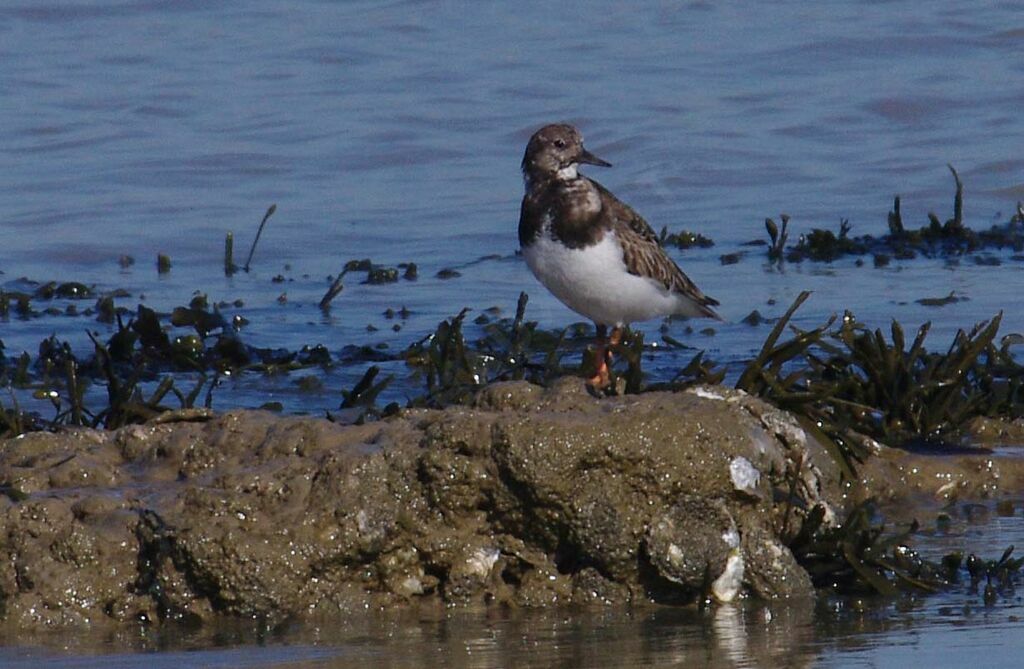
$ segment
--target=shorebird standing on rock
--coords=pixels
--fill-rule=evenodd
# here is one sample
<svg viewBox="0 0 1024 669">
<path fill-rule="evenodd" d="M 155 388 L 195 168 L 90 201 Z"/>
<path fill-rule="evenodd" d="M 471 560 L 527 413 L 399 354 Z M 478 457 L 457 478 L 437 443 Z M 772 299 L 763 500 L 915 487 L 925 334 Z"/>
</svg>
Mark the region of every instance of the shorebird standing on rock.
<svg viewBox="0 0 1024 669">
<path fill-rule="evenodd" d="M 643 218 L 597 182 L 579 173 L 579 164 L 612 166 L 584 148 L 581 134 L 570 124 L 552 124 L 539 129 L 529 140 L 522 163 L 525 186 L 519 225 L 519 239 L 525 261 L 539 281 L 570 309 L 594 321 L 597 331 L 597 372 L 587 382 L 598 390 L 609 385 L 610 348 L 621 343 L 622 327 L 632 322 L 667 316 L 722 318 L 711 308 L 720 303 L 704 294 L 664 252 L 655 233 Z"/>
</svg>

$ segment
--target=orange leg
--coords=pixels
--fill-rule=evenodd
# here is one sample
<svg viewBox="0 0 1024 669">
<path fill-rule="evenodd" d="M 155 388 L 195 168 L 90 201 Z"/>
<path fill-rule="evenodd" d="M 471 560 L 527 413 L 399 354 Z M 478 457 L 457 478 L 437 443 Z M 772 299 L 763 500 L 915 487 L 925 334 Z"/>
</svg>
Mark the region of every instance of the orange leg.
<svg viewBox="0 0 1024 669">
<path fill-rule="evenodd" d="M 597 333 L 595 347 L 595 357 L 597 368 L 595 374 L 587 380 L 587 384 L 596 389 L 601 389 L 607 386 L 610 381 L 607 357 L 607 330 L 605 325 L 596 324 Z"/>
<path fill-rule="evenodd" d="M 605 388 L 610 384 L 610 371 L 609 367 L 613 359 L 612 349 L 620 345 L 622 340 L 622 329 L 618 327 L 613 328 L 609 339 L 606 326 L 597 324 L 597 338 L 595 348 L 595 355 L 597 362 L 597 369 L 594 375 L 588 379 L 587 384 L 598 390 Z"/>
</svg>

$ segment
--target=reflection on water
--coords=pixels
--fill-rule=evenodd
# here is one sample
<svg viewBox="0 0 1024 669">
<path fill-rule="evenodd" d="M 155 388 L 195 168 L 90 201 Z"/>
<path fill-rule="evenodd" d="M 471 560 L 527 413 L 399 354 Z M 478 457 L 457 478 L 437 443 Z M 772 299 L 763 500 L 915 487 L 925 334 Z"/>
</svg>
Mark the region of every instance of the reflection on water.
<svg viewBox="0 0 1024 669">
<path fill-rule="evenodd" d="M 707 610 L 663 608 L 630 612 L 589 609 L 557 612 L 539 611 L 502 612 L 484 611 L 377 617 L 318 626 L 302 625 L 268 634 L 261 646 L 241 646 L 253 630 L 175 638 L 171 632 L 162 640 L 152 639 L 150 649 L 164 645 L 165 652 L 147 656 L 147 665 L 157 668 L 178 666 L 184 656 L 205 666 L 267 666 L 310 667 L 391 666 L 447 666 L 468 668 L 506 666 L 624 667 L 677 665 L 723 667 L 758 666 L 809 666 L 814 657 L 812 611 L 808 606 L 782 607 L 776 612 L 760 604 L 726 606 Z M 123 641 L 141 651 L 138 640 L 124 635 L 99 644 L 68 648 L 78 657 L 61 657 L 41 648 L 34 650 L 19 649 L 20 655 L 0 653 L 5 667 L 51 666 L 62 669 L 73 667 L 129 666 L 140 658 L 139 654 L 110 655 L 110 646 Z M 186 654 L 165 647 L 179 644 L 198 648 Z M 87 652 L 108 653 L 88 657 Z M 209 649 L 210 644 L 227 647 Z"/>
<path fill-rule="evenodd" d="M 856 667 L 901 666 L 957 667 L 975 665 L 981 651 L 990 666 L 1010 666 L 1024 649 L 1024 637 L 1017 632 L 1024 615 L 1024 603 L 1014 590 L 1002 591 L 993 604 L 986 607 L 978 587 L 966 579 L 947 592 L 929 596 L 908 595 L 896 600 L 823 596 L 816 602 L 743 602 L 711 607 L 610 609 L 597 607 L 554 610 L 444 609 L 426 608 L 394 612 L 353 612 L 343 620 L 324 618 L 286 624 L 271 630 L 252 623 L 237 622 L 197 629 L 93 629 L 81 634 L 56 630 L 32 633 L 0 629 L 0 666 L 8 668 L 50 667 L 54 669 L 133 667 L 143 662 L 152 669 L 175 669 L 180 666 L 315 668 L 444 666 L 470 668 L 543 666 L 584 667 L 686 666 L 731 669 L 742 667 Z M 960 513 L 954 506 L 940 525 L 925 514 L 914 546 L 927 558 L 935 559 L 952 550 L 973 551 L 986 558 L 997 558 L 1008 544 L 1024 545 L 1024 523 L 1019 505 L 1014 516 Z"/>
</svg>

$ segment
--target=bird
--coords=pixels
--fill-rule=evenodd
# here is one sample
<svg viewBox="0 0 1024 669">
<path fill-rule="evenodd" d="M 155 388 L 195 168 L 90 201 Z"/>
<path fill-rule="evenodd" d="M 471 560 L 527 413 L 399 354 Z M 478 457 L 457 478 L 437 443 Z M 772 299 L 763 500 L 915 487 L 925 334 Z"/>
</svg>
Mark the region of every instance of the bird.
<svg viewBox="0 0 1024 669">
<path fill-rule="evenodd" d="M 597 371 L 586 383 L 597 390 L 610 385 L 611 350 L 621 343 L 623 328 L 630 323 L 672 315 L 723 320 L 713 308 L 720 302 L 704 294 L 669 257 L 648 222 L 606 188 L 578 171 L 581 164 L 611 168 L 611 164 L 585 149 L 582 135 L 573 125 L 558 123 L 542 126 L 530 137 L 521 164 L 525 190 L 521 206 L 518 234 L 523 259 L 540 283 L 567 307 L 594 322 L 597 335 L 595 348 Z"/>
</svg>

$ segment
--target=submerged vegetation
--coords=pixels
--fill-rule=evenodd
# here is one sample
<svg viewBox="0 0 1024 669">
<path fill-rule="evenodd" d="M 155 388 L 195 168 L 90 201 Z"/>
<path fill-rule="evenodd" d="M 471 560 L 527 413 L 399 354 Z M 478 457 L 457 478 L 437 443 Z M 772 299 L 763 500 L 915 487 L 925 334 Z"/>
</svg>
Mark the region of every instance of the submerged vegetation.
<svg viewBox="0 0 1024 669">
<path fill-rule="evenodd" d="M 783 214 L 781 231 L 772 219 L 766 219 L 766 227 L 769 235 L 768 256 L 771 262 L 797 262 L 807 261 L 830 262 L 846 256 L 872 256 L 874 267 L 886 267 L 892 259 L 906 260 L 921 256 L 959 256 L 984 250 L 1007 249 L 1019 252 L 1024 248 L 1024 208 L 1018 204 L 1016 213 L 1007 223 L 976 231 L 966 225 L 963 216 L 963 183 L 953 165 L 947 165 L 955 181 L 955 190 L 952 217 L 943 222 L 935 212 L 929 212 L 927 224 L 915 229 L 906 228 L 903 220 L 900 195 L 895 196 L 893 206 L 887 217 L 888 234 L 879 236 L 865 235 L 855 237 L 851 235 L 852 226 L 847 219 L 841 220 L 838 232 L 817 228 L 799 237 L 796 243 L 786 247 L 789 217 Z"/>
<path fill-rule="evenodd" d="M 804 291 L 775 323 L 757 356 L 745 365 L 735 386 L 801 416 L 835 444 L 845 464 L 851 468 L 865 456 L 868 438 L 894 446 L 937 445 L 956 442 L 969 421 L 978 416 L 1014 418 L 1024 410 L 1024 366 L 1017 362 L 1006 347 L 996 345 L 1001 315 L 957 333 L 945 351 L 931 351 L 925 346 L 930 324 L 923 324 L 909 344 L 900 323 L 892 321 L 888 340 L 884 332 L 864 326 L 849 312 L 806 331 L 791 325 L 793 314 L 811 295 Z M 570 370 L 562 367 L 560 350 L 567 333 L 545 333 L 523 319 L 524 294 L 513 322 L 490 325 L 484 338 L 472 346 L 461 330 L 466 311 L 440 324 L 434 333 L 409 349 L 408 360 L 426 379 L 427 393 L 420 401 L 434 406 L 470 400 L 474 392 L 490 381 L 525 378 L 542 385 Z M 628 332 L 614 352 L 612 392 L 634 393 L 649 390 L 680 390 L 693 385 L 722 383 L 728 373 L 700 352 L 669 381 L 647 384 L 642 368 L 645 355 L 651 356 L 640 332 Z M 665 343 L 680 346 L 670 336 Z"/>
<path fill-rule="evenodd" d="M 383 413 L 375 401 L 395 378 L 391 373 L 376 381 L 380 369 L 370 363 L 404 363 L 422 391 L 408 396 L 407 405 L 436 407 L 469 402 L 481 387 L 499 380 L 526 380 L 543 386 L 566 374 L 586 373 L 593 364 L 589 328 L 581 324 L 557 331 L 545 330 L 526 318 L 528 297 L 523 293 L 512 318 L 496 318 L 484 312 L 472 320 L 473 337 L 466 332 L 468 308 L 441 322 L 433 332 L 400 351 L 353 347 L 335 355 L 322 345 L 306 346 L 297 351 L 252 347 L 242 340 L 243 316 L 226 317 L 221 310 L 231 304 L 210 305 L 205 295 L 196 295 L 188 304 L 161 315 L 140 303 L 134 312 L 115 307 L 111 295 L 100 296 L 90 314 L 116 327 L 107 339 L 90 332 L 91 355 L 77 354 L 71 344 L 51 336 L 41 342 L 36 357 L 26 353 L 0 361 L 0 382 L 13 389 L 9 400 L 0 400 L 0 434 L 78 424 L 110 428 L 146 420 L 166 409 L 210 406 L 220 378 L 243 373 L 280 374 L 304 369 L 359 364 L 367 365 L 366 374 L 339 397 L 339 408 L 362 408 L 369 417 Z M 1010 353 L 1011 337 L 1002 345 L 997 338 L 1001 315 L 957 333 L 945 350 L 928 349 L 928 322 L 910 338 L 895 320 L 887 332 L 866 327 L 848 312 L 807 330 L 791 325 L 794 314 L 810 295 L 804 291 L 775 323 L 756 356 L 737 371 L 717 364 L 701 350 L 671 378 L 650 380 L 643 367 L 659 348 L 685 348 L 667 333 L 657 344 L 646 344 L 642 332 L 628 330 L 614 352 L 610 393 L 634 393 L 652 390 L 679 390 L 698 384 L 717 384 L 734 375 L 736 387 L 804 417 L 813 428 L 828 436 L 850 468 L 863 458 L 868 438 L 895 446 L 955 442 L 968 421 L 978 416 L 1011 418 L 1021 414 L 1024 368 Z M 5 293 L 0 300 L 8 311 L 33 312 L 33 300 L 70 292 L 92 300 L 93 290 L 85 286 L 44 284 L 33 295 Z M 13 390 L 27 390 L 55 407 L 52 419 L 19 410 Z M 106 406 L 88 407 L 86 390 L 91 384 L 105 389 Z"/>
<path fill-rule="evenodd" d="M 167 409 L 210 407 L 222 379 L 245 373 L 274 374 L 360 365 L 365 371 L 349 390 L 340 391 L 337 406 L 344 420 L 367 420 L 398 411 L 393 385 L 405 388 L 406 406 L 440 406 L 469 402 L 481 387 L 499 380 L 525 380 L 545 386 L 564 374 L 589 374 L 594 366 L 588 326 L 580 324 L 552 332 L 526 319 L 527 296 L 522 294 L 510 319 L 489 310 L 470 319 L 468 308 L 438 324 L 434 331 L 402 349 L 349 345 L 336 354 L 319 344 L 293 351 L 250 346 L 241 335 L 247 319 L 223 314 L 242 303 L 210 304 L 204 294 L 195 294 L 188 304 L 161 314 L 140 303 L 133 311 L 116 304 L 128 291 L 105 292 L 78 282 L 32 284 L 22 280 L 18 290 L 0 291 L 0 317 L 26 319 L 60 314 L 89 316 L 114 328 L 108 337 L 90 331 L 88 354 L 53 335 L 40 342 L 37 354 L 7 357 L 0 341 L 0 383 L 11 390 L 0 402 L 0 435 L 76 424 L 110 428 L 147 420 Z M 1002 314 L 958 333 L 943 351 L 929 348 L 927 322 L 910 338 L 895 320 L 885 332 L 862 325 L 849 311 L 806 331 L 791 324 L 795 312 L 809 295 L 803 292 L 780 318 L 767 319 L 755 310 L 743 322 L 753 326 L 775 323 L 756 356 L 740 367 L 719 365 L 701 350 L 673 374 L 661 368 L 653 380 L 643 369 L 659 349 L 689 348 L 664 332 L 660 342 L 646 343 L 642 332 L 628 331 L 613 352 L 611 394 L 677 389 L 735 379 L 736 387 L 799 415 L 830 444 L 850 475 L 873 440 L 896 446 L 955 443 L 968 422 L 978 416 L 1012 418 L 1021 414 L 1023 368 L 1009 351 L 1014 338 L 997 339 Z M 845 219 L 837 232 L 815 229 L 791 244 L 791 218 L 766 219 L 770 263 L 833 260 L 843 256 L 873 254 L 876 266 L 921 254 L 960 254 L 991 247 L 1024 248 L 1024 207 L 1006 225 L 975 233 L 963 221 L 963 183 L 950 165 L 956 186 L 952 216 L 944 222 L 931 213 L 928 225 L 913 231 L 904 224 L 898 196 L 887 218 L 889 234 L 879 238 L 850 236 L 851 226 Z M 348 274 L 362 272 L 364 285 L 418 280 L 418 266 L 410 262 L 389 266 L 361 259 L 347 262 L 325 291 L 318 307 L 327 315 Z M 694 232 L 665 230 L 660 241 L 680 248 L 711 247 L 713 241 Z M 954 293 L 916 300 L 920 305 L 938 307 L 968 298 Z M 277 208 L 272 204 L 264 214 L 243 268 L 248 271 L 261 232 Z M 392 330 L 399 331 L 409 313 L 405 308 L 385 312 Z M 225 245 L 225 274 L 239 270 L 232 257 L 233 237 Z M 295 381 L 298 387 L 319 390 L 324 384 L 313 375 Z M 28 392 L 35 399 L 30 412 L 17 400 Z M 394 384 L 398 366 L 409 369 L 406 381 Z M 38 304 L 69 299 L 65 310 Z M 38 402 L 51 403 L 54 414 L 45 417 Z M 457 270 L 440 270 L 447 277 L 457 277 Z M 497 258 L 485 257 L 461 267 Z"/>
<path fill-rule="evenodd" d="M 190 409 L 200 404 L 211 407 L 213 391 L 220 377 L 244 370 L 277 373 L 326 364 L 332 357 L 324 346 L 308 346 L 296 351 L 245 346 L 239 334 L 246 321 L 240 316 L 229 319 L 220 312 L 223 305 L 210 306 L 205 295 L 196 295 L 187 306 L 176 307 L 170 314 L 160 314 L 140 303 L 134 313 L 114 308 L 111 295 L 100 296 L 94 309 L 87 311 L 101 322 L 116 322 L 116 330 L 105 341 L 93 332 L 87 333 L 92 349 L 91 355 L 76 354 L 71 344 L 51 336 L 42 341 L 34 358 L 26 352 L 15 359 L 0 359 L 0 383 L 11 388 L 9 404 L 0 398 L 0 435 L 36 429 L 53 429 L 62 425 L 116 428 L 127 424 L 144 422 L 169 409 Z M 30 390 L 35 400 L 49 401 L 55 410 L 52 419 L 20 409 L 15 390 Z M 50 292 L 59 293 L 64 285 L 51 289 L 47 283 L 33 295 L 0 294 L 0 305 L 15 299 L 25 313 L 31 313 L 31 297 L 45 298 Z M 90 385 L 105 387 L 106 403 L 99 407 L 89 406 L 86 391 Z M 193 331 L 175 336 L 168 335 L 171 327 Z"/>
<path fill-rule="evenodd" d="M 864 455 L 858 439 L 863 435 L 894 446 L 955 440 L 968 421 L 977 416 L 1016 417 L 1023 407 L 1021 389 L 1024 378 L 1024 367 L 1015 361 L 1006 347 L 995 346 L 1001 314 L 966 331 L 959 330 L 945 353 L 928 351 L 925 344 L 931 323 L 922 324 L 909 346 L 901 325 L 893 320 L 888 341 L 882 329 L 872 330 L 859 323 L 849 312 L 809 331 L 792 328 L 793 337 L 778 343 L 795 310 L 810 296 L 804 291 L 775 326 L 758 355 L 745 369 L 736 386 L 807 418 L 835 439 L 848 459 L 859 459 Z"/>
<path fill-rule="evenodd" d="M 815 586 L 843 593 L 875 593 L 887 596 L 895 596 L 904 592 L 937 592 L 966 580 L 974 591 L 981 590 L 985 605 L 993 604 L 998 594 L 1014 591 L 1013 580 L 1024 565 L 1024 558 L 1013 558 L 1014 546 L 1008 546 L 999 559 L 983 559 L 972 553 L 965 558 L 961 552 L 946 553 L 939 561 L 926 559 L 908 545 L 912 536 L 920 529 L 916 522 L 900 532 L 887 533 L 879 520 L 873 502 L 864 502 L 851 509 L 842 523 L 832 527 L 824 527 L 822 509 L 814 508 L 799 535 L 788 542 L 800 564 L 808 571 Z"/>
<path fill-rule="evenodd" d="M 85 315 L 117 328 L 107 339 L 90 332 L 88 354 L 52 336 L 40 343 L 37 356 L 6 357 L 0 344 L 0 383 L 12 389 L 9 400 L 0 399 L 0 434 L 69 424 L 111 427 L 143 420 L 164 409 L 210 405 L 220 379 L 244 372 L 275 374 L 309 368 L 362 365 L 366 375 L 339 396 L 339 408 L 365 410 L 367 418 L 382 413 L 375 401 L 393 384 L 395 365 L 405 364 L 412 374 L 406 405 L 437 406 L 468 401 L 479 388 L 493 381 L 523 379 L 543 385 L 564 374 L 591 371 L 588 328 L 578 324 L 560 331 L 544 330 L 525 318 L 526 296 L 522 294 L 512 319 L 485 312 L 471 319 L 467 309 L 440 323 L 435 331 L 401 350 L 349 345 L 334 355 L 320 344 L 292 351 L 246 345 L 241 333 L 247 319 L 222 315 L 225 309 L 242 304 L 208 304 L 203 294 L 163 315 L 139 303 L 133 312 L 114 302 L 130 295 L 125 291 L 103 292 L 78 282 L 20 283 L 29 289 L 0 291 L 0 317 L 25 319 L 61 315 Z M 959 333 L 944 353 L 927 349 L 928 323 L 908 342 L 900 323 L 893 321 L 887 333 L 866 328 L 850 312 L 804 332 L 791 326 L 792 315 L 808 296 L 802 294 L 780 319 L 767 319 L 755 310 L 743 322 L 753 326 L 775 322 L 758 355 L 739 371 L 736 386 L 799 414 L 832 439 L 848 465 L 863 457 L 863 438 L 899 445 L 955 439 L 959 430 L 974 416 L 1018 416 L 1022 369 L 1006 347 L 995 343 L 1001 316 Z M 1024 249 L 1024 206 L 1004 225 L 976 233 L 963 219 L 963 183 L 951 165 L 955 186 L 952 216 L 943 223 L 935 213 L 919 230 L 905 225 L 898 195 L 887 217 L 888 235 L 852 237 L 852 225 L 844 219 L 836 232 L 816 228 L 792 241 L 791 217 L 765 220 L 768 259 L 773 266 L 788 262 L 831 261 L 846 256 L 873 255 L 875 267 L 920 255 L 960 255 L 988 248 Z M 615 352 L 611 393 L 682 389 L 693 384 L 718 384 L 738 375 L 734 365 L 721 367 L 700 350 L 673 375 L 662 368 L 653 380 L 642 369 L 658 348 L 688 349 L 665 332 L 659 342 L 647 343 L 641 332 L 628 332 Z M 346 262 L 318 302 L 326 316 L 350 273 L 363 273 L 363 285 L 418 280 L 419 268 L 412 261 L 392 266 L 361 259 Z M 225 239 L 224 272 L 249 270 L 260 236 L 277 207 L 271 204 L 261 219 L 244 266 L 234 264 L 232 234 Z M 683 249 L 712 247 L 715 242 L 697 232 L 661 230 L 661 243 Z M 55 413 L 50 419 L 17 407 L 16 389 L 53 403 Z M 969 298 L 954 294 L 917 299 L 920 305 L 939 307 Z M 90 408 L 89 386 L 104 387 L 108 406 Z M 749 251 L 722 254 L 722 262 L 739 262 Z M 59 299 L 72 301 L 64 310 L 37 304 Z M 402 309 L 390 328 L 399 332 L 408 313 Z M 436 276 L 457 279 L 460 271 L 445 267 Z M 501 256 L 488 256 L 460 266 L 464 269 Z M 390 363 L 390 373 L 376 379 L 381 363 Z M 85 300 L 95 300 L 94 306 L 78 309 Z M 169 258 L 160 271 L 171 271 Z M 583 370 L 575 367 L 582 352 Z"/>
</svg>

